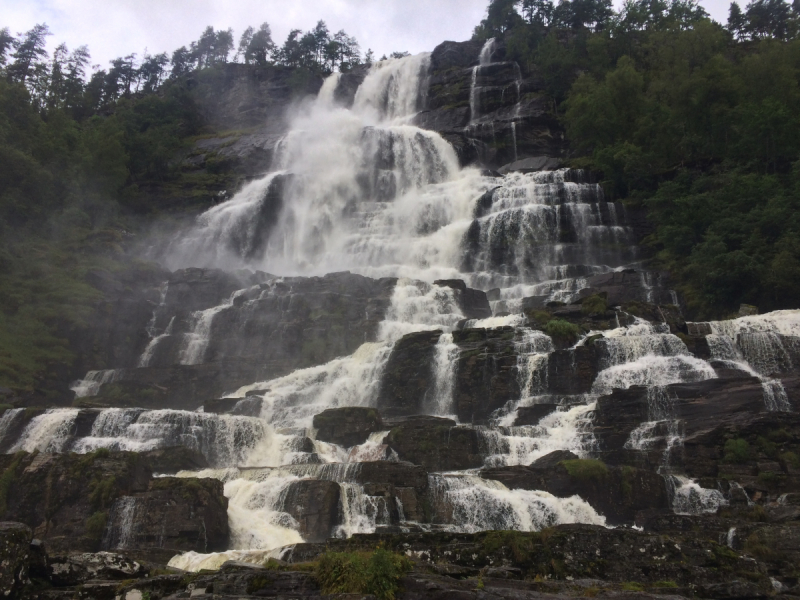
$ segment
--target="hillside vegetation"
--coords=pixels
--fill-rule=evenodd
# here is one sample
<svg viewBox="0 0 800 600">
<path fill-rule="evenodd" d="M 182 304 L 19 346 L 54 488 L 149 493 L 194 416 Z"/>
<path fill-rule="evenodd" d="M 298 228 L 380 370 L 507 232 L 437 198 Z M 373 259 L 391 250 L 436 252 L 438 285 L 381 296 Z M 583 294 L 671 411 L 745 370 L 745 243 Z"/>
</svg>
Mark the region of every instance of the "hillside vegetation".
<svg viewBox="0 0 800 600">
<path fill-rule="evenodd" d="M 540 74 L 560 112 L 573 152 L 573 165 L 599 171 L 607 197 L 645 208 L 655 231 L 646 241 L 656 255 L 656 266 L 671 272 L 694 318 L 725 316 L 742 303 L 757 304 L 762 311 L 800 307 L 800 51 L 798 6 L 775 0 L 756 0 L 743 9 L 733 2 L 727 27 L 711 21 L 700 5 L 691 1 L 638 0 L 626 2 L 621 12 L 612 12 L 609 0 L 564 0 L 556 6 L 546 0 L 494 0 L 486 20 L 475 30 L 478 40 L 501 35 L 506 41 L 510 55 L 526 72 Z"/>
</svg>

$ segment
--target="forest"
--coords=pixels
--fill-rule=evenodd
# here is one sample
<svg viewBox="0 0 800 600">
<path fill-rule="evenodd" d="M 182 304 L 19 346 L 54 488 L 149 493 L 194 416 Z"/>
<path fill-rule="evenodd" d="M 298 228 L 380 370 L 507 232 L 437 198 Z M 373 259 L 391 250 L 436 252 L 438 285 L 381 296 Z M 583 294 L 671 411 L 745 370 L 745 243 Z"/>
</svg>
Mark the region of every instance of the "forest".
<svg viewBox="0 0 800 600">
<path fill-rule="evenodd" d="M 571 144 L 570 165 L 597 172 L 608 198 L 645 211 L 653 231 L 646 240 L 653 266 L 670 272 L 692 318 L 728 316 L 743 302 L 768 310 L 800 306 L 800 9 L 781 0 L 756 0 L 742 7 L 733 2 L 727 24 L 718 24 L 693 0 L 630 0 L 617 12 L 608 0 L 493 0 L 474 34 L 475 40 L 503 37 L 509 55 L 527 73 L 539 74 Z M 93 318 L 100 292 L 86 281 L 92 269 L 121 270 L 127 262 L 126 247 L 148 220 L 164 211 L 146 194 L 147 185 L 180 177 L 173 157 L 207 132 L 187 82 L 236 62 L 266 69 L 291 69 L 323 75 L 370 63 L 376 58 L 343 31 L 332 34 L 322 21 L 311 32 L 292 31 L 283 45 L 274 43 L 268 23 L 242 32 L 237 44 L 232 31 L 207 28 L 196 41 L 170 54 L 117 57 L 107 68 L 90 71 L 90 49 L 58 46 L 51 56 L 45 49 L 50 29 L 43 23 L 18 36 L 0 28 L 0 384 L 18 389 L 47 389 L 48 380 L 61 378 L 73 359 L 66 333 Z"/>
<path fill-rule="evenodd" d="M 696 1 L 630 0 L 616 13 L 607 0 L 564 0 L 555 6 L 547 0 L 494 0 L 485 19 L 475 30 L 476 39 L 504 36 L 511 56 L 528 72 L 537 72 L 543 77 L 566 130 L 574 155 L 571 164 L 599 172 L 607 196 L 646 210 L 654 231 L 646 241 L 654 254 L 656 266 L 672 273 L 694 318 L 726 315 L 745 302 L 767 310 L 800 307 L 800 65 L 800 4 L 773 0 L 754 0 L 743 8 L 733 1 L 726 26 L 712 21 Z"/>
</svg>

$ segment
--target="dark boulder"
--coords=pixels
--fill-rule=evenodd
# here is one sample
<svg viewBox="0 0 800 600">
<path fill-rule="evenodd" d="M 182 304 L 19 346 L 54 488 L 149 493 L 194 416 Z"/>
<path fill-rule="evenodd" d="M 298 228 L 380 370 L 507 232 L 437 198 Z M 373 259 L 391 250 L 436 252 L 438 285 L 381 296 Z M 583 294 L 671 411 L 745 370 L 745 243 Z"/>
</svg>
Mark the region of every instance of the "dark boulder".
<svg viewBox="0 0 800 600">
<path fill-rule="evenodd" d="M 394 425 L 384 441 L 398 454 L 401 459 L 421 466 L 430 471 L 441 471 L 460 470 L 479 467 L 484 463 L 480 451 L 479 433 L 472 428 L 458 427 L 453 420 L 435 417 L 419 416 L 409 418 Z"/>
<path fill-rule="evenodd" d="M 286 494 L 283 504 L 285 512 L 291 515 L 299 524 L 299 531 L 305 540 L 312 542 L 321 542 L 332 536 L 334 529 L 339 523 L 340 486 L 336 482 L 320 480 L 303 479 L 291 484 Z"/>
<path fill-rule="evenodd" d="M 432 366 L 434 362 L 435 347 L 442 334 L 441 331 L 425 331 L 406 335 L 395 344 L 384 369 L 376 406 L 385 417 L 408 416 L 424 412 L 427 395 L 434 383 Z"/>
<path fill-rule="evenodd" d="M 205 413 L 223 414 L 230 413 L 242 398 L 219 398 L 217 399 L 213 399 L 208 401 L 203 404 L 203 409 Z"/>
<path fill-rule="evenodd" d="M 433 284 L 443 287 L 448 287 L 454 290 L 457 301 L 462 312 L 467 319 L 484 319 L 492 316 L 492 311 L 486 293 L 480 290 L 468 288 L 463 280 L 437 280 Z"/>
<path fill-rule="evenodd" d="M 530 406 L 518 407 L 516 411 L 516 418 L 514 422 L 514 426 L 532 425 L 536 425 L 544 418 L 558 409 L 558 404 L 535 404 Z"/>
<path fill-rule="evenodd" d="M 347 108 L 352 107 L 358 89 L 363 82 L 370 69 L 369 65 L 359 65 L 346 72 L 342 73 L 339 78 L 338 84 L 334 92 L 334 98 L 337 103 Z"/>
<path fill-rule="evenodd" d="M 174 474 L 180 471 L 187 470 L 200 470 L 210 467 L 207 459 L 200 453 L 184 446 L 173 446 L 149 451 L 142 453 L 142 455 L 152 471 L 159 474 Z"/>
<path fill-rule="evenodd" d="M 487 423 L 495 411 L 505 407 L 509 401 L 518 400 L 520 395 L 519 383 L 517 379 L 516 332 L 510 327 L 490 329 L 469 329 L 453 332 L 453 340 L 460 348 L 454 392 L 454 401 L 459 421 L 463 423 L 483 424 Z"/>
<path fill-rule="evenodd" d="M 381 416 L 376 409 L 364 407 L 343 407 L 341 408 L 328 409 L 314 416 L 313 426 L 317 431 L 316 438 L 322 441 L 338 444 L 347 448 L 362 444 L 366 441 L 371 433 L 379 431 L 384 427 Z"/>
</svg>

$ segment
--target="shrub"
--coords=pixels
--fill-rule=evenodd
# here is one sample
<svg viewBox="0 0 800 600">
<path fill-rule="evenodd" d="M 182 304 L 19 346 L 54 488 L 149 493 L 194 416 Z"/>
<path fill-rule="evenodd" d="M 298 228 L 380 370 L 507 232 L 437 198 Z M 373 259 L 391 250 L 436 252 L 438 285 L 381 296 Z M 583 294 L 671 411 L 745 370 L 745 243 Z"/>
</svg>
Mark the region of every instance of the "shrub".
<svg viewBox="0 0 800 600">
<path fill-rule="evenodd" d="M 792 452 L 786 452 L 781 454 L 780 458 L 787 464 L 795 468 L 800 468 L 800 458 L 796 453 Z"/>
<path fill-rule="evenodd" d="M 560 340 L 569 343 L 576 341 L 579 337 L 581 332 L 580 328 L 576 325 L 562 319 L 553 319 L 548 322 L 544 329 L 545 333 L 552 338 Z"/>
<path fill-rule="evenodd" d="M 333 594 L 350 593 L 375 595 L 378 600 L 394 600 L 401 577 L 411 570 L 412 564 L 410 560 L 402 555 L 378 547 L 374 552 L 327 552 L 320 557 L 315 576 L 324 594 Z"/>
<path fill-rule="evenodd" d="M 594 295 L 584 299 L 581 305 L 581 309 L 584 314 L 591 314 L 604 313 L 608 307 L 607 300 L 599 295 Z"/>
<path fill-rule="evenodd" d="M 728 440 L 725 444 L 723 461 L 727 463 L 742 463 L 747 462 L 751 456 L 750 444 L 745 440 L 740 438 Z"/>
<path fill-rule="evenodd" d="M 571 477 L 582 480 L 600 480 L 605 478 L 608 474 L 608 468 L 602 461 L 594 459 L 576 459 L 563 461 L 559 464 L 563 465 Z"/>
<path fill-rule="evenodd" d="M 85 526 L 86 536 L 93 540 L 98 540 L 102 539 L 106 528 L 108 513 L 105 511 L 97 511 L 88 518 Z"/>
</svg>

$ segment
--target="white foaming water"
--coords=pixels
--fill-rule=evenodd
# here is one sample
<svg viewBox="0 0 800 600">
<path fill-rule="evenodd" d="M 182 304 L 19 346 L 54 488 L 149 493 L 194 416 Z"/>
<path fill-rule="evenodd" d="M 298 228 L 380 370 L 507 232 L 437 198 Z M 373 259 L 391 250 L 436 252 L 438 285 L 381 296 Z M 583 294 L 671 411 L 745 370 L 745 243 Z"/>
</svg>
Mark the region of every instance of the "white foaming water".
<svg viewBox="0 0 800 600">
<path fill-rule="evenodd" d="M 664 386 L 675 383 L 688 382 L 694 382 L 716 378 L 716 371 L 706 362 L 692 356 L 652 356 L 648 355 L 630 363 L 613 366 L 600 372 L 593 384 L 593 392 L 599 394 L 610 394 L 614 388 L 626 389 L 634 385 L 645 386 Z"/>
<path fill-rule="evenodd" d="M 371 434 L 365 443 L 352 448 L 345 459 L 349 463 L 371 462 L 383 460 L 387 459 L 387 447 L 384 443 L 384 439 L 389 433 L 389 431 L 380 431 Z"/>
<path fill-rule="evenodd" d="M 382 497 L 366 496 L 363 486 L 355 483 L 340 483 L 340 509 L 342 516 L 342 522 L 335 531 L 335 536 L 345 538 L 358 533 L 374 533 L 378 525 L 387 525 L 391 522 L 386 499 Z"/>
<path fill-rule="evenodd" d="M 557 450 L 568 450 L 581 457 L 587 456 L 588 452 L 594 447 L 595 441 L 590 429 L 592 413 L 596 406 L 594 402 L 556 411 L 542 418 L 536 426 L 499 427 L 491 429 L 479 429 L 486 457 L 485 462 L 486 466 L 528 465 L 543 456 Z"/>
<path fill-rule="evenodd" d="M 460 349 L 454 342 L 452 333 L 445 333 L 440 336 L 434 351 L 434 383 L 433 396 L 429 410 L 430 414 L 440 416 L 450 416 L 456 414 L 453 396 L 454 386 Z"/>
<path fill-rule="evenodd" d="M 609 269 L 591 264 L 600 249 L 600 260 L 623 264 L 606 249 L 626 242 L 612 205 L 605 205 L 599 185 L 567 182 L 567 171 L 509 175 L 504 178 L 484 177 L 475 169 L 461 169 L 454 149 L 439 134 L 406 124 L 419 109 L 426 83 L 429 56 L 422 55 L 375 64 L 358 90 L 352 111 L 339 107 L 333 101 L 338 75 L 326 81 L 317 101 L 294 119 L 291 130 L 280 143 L 274 163 L 279 171 L 245 187 L 237 196 L 201 215 L 194 229 L 175 242 L 166 260 L 171 267 L 195 266 L 248 267 L 285 275 L 311 275 L 346 270 L 373 277 L 410 277 L 426 281 L 461 278 L 480 288 L 541 285 L 533 294 L 564 300 L 581 289 L 584 283 L 572 277 L 559 282 L 551 279 L 555 272 L 576 262 L 584 272 Z M 282 207 L 276 224 L 267 231 L 261 218 L 256 218 L 274 182 L 281 182 Z M 476 199 L 498 186 L 487 214 L 475 221 Z M 559 238 L 566 222 L 572 241 L 564 245 Z M 486 44 L 482 60 L 491 60 L 492 44 Z M 499 241 L 507 241 L 508 252 L 498 254 Z M 465 264 L 465 243 L 475 257 Z"/>
<path fill-rule="evenodd" d="M 149 366 L 156 349 L 161 342 L 172 335 L 175 318 L 173 315 L 163 333 L 152 337 L 139 359 L 137 366 L 141 368 Z"/>
<path fill-rule="evenodd" d="M 204 454 L 211 463 L 217 465 L 248 465 L 254 460 L 263 465 L 282 465 L 285 455 L 291 451 L 286 447 L 291 437 L 276 433 L 271 425 L 259 419 L 239 416 L 209 414 L 174 410 L 108 409 L 101 412 L 93 423 L 91 434 L 87 437 L 73 439 L 70 435 L 78 411 L 74 409 L 58 409 L 34 419 L 20 438 L 18 450 L 63 451 L 68 448 L 75 452 L 86 453 L 100 448 L 138 452 L 178 445 L 188 447 Z"/>
<path fill-rule="evenodd" d="M 394 343 L 407 333 L 423 330 L 452 329 L 463 317 L 451 289 L 409 280 L 400 280 L 395 287 L 386 318 L 380 325 L 377 342 L 363 344 L 353 355 L 336 359 L 320 366 L 297 370 L 284 377 L 252 384 L 239 389 L 229 397 L 245 398 L 248 391 L 267 389 L 263 395 L 249 398 L 245 402 L 260 401 L 260 417 L 275 426 L 301 429 L 310 428 L 314 415 L 327 408 L 342 406 L 367 406 L 374 402 L 380 383 L 380 379 Z"/>
<path fill-rule="evenodd" d="M 71 409 L 51 409 L 42 414 L 33 418 L 14 445 L 10 448 L 9 453 L 20 451 L 31 452 L 37 451 L 42 452 L 66 452 L 73 440 L 72 433 L 78 411 Z"/>
<path fill-rule="evenodd" d="M 108 550 L 133 548 L 134 536 L 135 536 L 134 527 L 137 504 L 137 498 L 130 496 L 124 496 L 117 499 L 112 506 L 109 517 L 107 529 L 104 536 L 103 544 L 103 548 Z"/>
<path fill-rule="evenodd" d="M 445 520 L 447 530 L 469 533 L 488 530 L 538 531 L 544 528 L 564 523 L 582 523 L 605 525 L 605 517 L 600 516 L 590 505 L 577 496 L 562 499 L 542 491 L 510 490 L 500 483 L 469 474 L 446 473 L 430 475 L 430 485 L 437 500 L 436 504 L 448 514 L 436 516 Z"/>
<path fill-rule="evenodd" d="M 712 322 L 708 323 L 715 337 L 708 342 L 713 351 L 720 353 L 720 358 L 745 360 L 750 366 L 763 376 L 769 376 L 792 369 L 791 357 L 780 336 L 793 337 L 785 342 L 796 344 L 800 343 L 800 310 L 784 310 L 761 315 L 743 317 L 733 320 Z"/>
<path fill-rule="evenodd" d="M 191 551 L 174 557 L 168 562 L 168 566 L 190 572 L 198 572 L 204 570 L 214 571 L 220 569 L 225 562 L 232 561 L 241 562 L 261 566 L 270 559 L 280 560 L 293 546 L 279 547 L 269 550 L 231 550 L 223 552 L 204 554 Z"/>
<path fill-rule="evenodd" d="M 727 505 L 727 501 L 720 491 L 703 488 L 687 477 L 675 475 L 669 475 L 665 477 L 668 491 L 672 499 L 672 506 L 675 514 L 696 515 L 715 512 L 722 506 Z"/>
<path fill-rule="evenodd" d="M 98 394 L 102 385 L 115 382 L 122 376 L 122 370 L 109 370 L 89 371 L 83 380 L 80 380 L 72 384 L 70 388 L 75 393 L 77 398 L 93 396 Z"/>
<path fill-rule="evenodd" d="M 20 409 L 7 409 L 0 417 L 0 445 L 3 445 L 5 441 L 4 439 L 14 422 L 23 415 L 25 409 L 18 408 Z"/>
<path fill-rule="evenodd" d="M 211 327 L 215 316 L 225 310 L 232 307 L 236 298 L 244 294 L 247 289 L 235 291 L 225 303 L 205 310 L 195 312 L 192 316 L 193 320 L 192 331 L 185 336 L 184 345 L 182 349 L 179 362 L 183 365 L 194 365 L 202 363 L 211 338 Z"/>
</svg>

